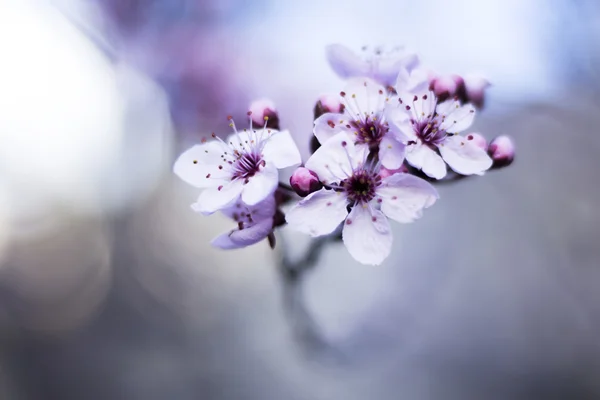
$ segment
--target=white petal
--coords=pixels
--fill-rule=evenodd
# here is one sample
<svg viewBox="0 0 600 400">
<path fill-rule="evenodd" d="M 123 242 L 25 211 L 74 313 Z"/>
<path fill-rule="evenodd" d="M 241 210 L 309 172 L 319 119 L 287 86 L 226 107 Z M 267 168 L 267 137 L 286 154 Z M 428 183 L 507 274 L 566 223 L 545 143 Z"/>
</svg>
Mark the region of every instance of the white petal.
<svg viewBox="0 0 600 400">
<path fill-rule="evenodd" d="M 308 169 L 316 173 L 320 180 L 325 183 L 338 182 L 348 177 L 352 172 L 352 168 L 350 161 L 357 151 L 351 137 L 345 133 L 339 133 L 324 143 L 307 161 L 305 165 Z"/>
<path fill-rule="evenodd" d="M 235 216 L 242 213 L 251 214 L 254 220 L 260 220 L 268 218 L 272 218 L 275 213 L 276 206 L 275 197 L 273 196 L 269 196 L 264 200 L 252 206 L 249 206 L 242 202 L 241 198 L 237 199 L 237 201 L 229 207 L 221 210 L 222 213 L 230 218 L 235 219 Z"/>
<path fill-rule="evenodd" d="M 429 73 L 424 69 L 420 68 L 416 68 L 409 73 L 407 69 L 400 70 L 396 81 L 395 89 L 397 93 L 403 93 L 422 94 L 428 91 L 429 85 Z"/>
<path fill-rule="evenodd" d="M 173 170 L 176 175 L 189 184 L 201 188 L 212 187 L 222 185 L 224 181 L 231 179 L 230 168 L 219 169 L 218 166 L 223 164 L 221 156 L 228 148 L 218 141 L 210 141 L 210 142 L 192 147 L 179 156 L 174 165 Z"/>
<path fill-rule="evenodd" d="M 459 102 L 454 100 L 449 100 L 436 107 L 436 112 L 443 118 L 443 122 L 440 125 L 440 129 L 453 133 L 461 132 L 469 128 L 473 122 L 475 115 L 475 109 L 471 104 L 467 104 L 462 107 Z"/>
<path fill-rule="evenodd" d="M 386 135 L 382 140 L 380 144 L 379 157 L 383 166 L 388 169 L 396 169 L 400 168 L 404 160 L 405 154 L 405 145 L 404 145 L 393 138 Z"/>
<path fill-rule="evenodd" d="M 422 210 L 429 207 L 435 203 L 439 196 L 435 188 L 429 183 L 422 179 L 410 174 L 402 173 L 397 173 L 384 179 L 381 186 L 377 190 L 377 195 L 382 198 L 381 210 L 385 215 L 399 222 L 404 223 L 412 222 L 422 216 Z"/>
<path fill-rule="evenodd" d="M 274 164 L 278 169 L 299 165 L 301 162 L 301 154 L 288 130 L 277 132 L 275 131 L 267 141 L 263 149 L 263 156 L 266 161 Z"/>
<path fill-rule="evenodd" d="M 425 145 L 419 144 L 419 145 L 408 146 L 406 153 L 406 159 L 410 165 L 418 169 L 421 169 L 427 176 L 437 179 L 442 179 L 446 174 L 446 165 L 443 159 L 432 149 Z"/>
<path fill-rule="evenodd" d="M 365 264 L 376 265 L 381 264 L 390 253 L 393 239 L 388 220 L 381 211 L 358 205 L 352 209 L 345 222 L 342 235 L 344 243 L 352 257 L 361 263 Z"/>
<path fill-rule="evenodd" d="M 438 147 L 443 158 L 450 167 L 456 172 L 463 175 L 482 174 L 492 166 L 492 159 L 488 156 L 487 152 L 478 146 L 473 140 L 469 140 L 456 134 L 455 136 L 447 137 L 445 141 Z"/>
<path fill-rule="evenodd" d="M 347 78 L 359 76 L 367 76 L 370 70 L 370 65 L 358 55 L 343 45 L 337 44 L 326 46 L 326 57 L 331 67 L 340 77 L 345 79 Z"/>
<path fill-rule="evenodd" d="M 385 120 L 389 123 L 390 133 L 400 141 L 407 144 L 410 141 L 415 141 L 417 137 L 413 126 L 411 123 L 412 113 L 405 109 L 404 105 L 398 104 L 388 105 L 385 110 Z"/>
<path fill-rule="evenodd" d="M 314 237 L 331 233 L 346 217 L 348 213 L 347 208 L 347 199 L 342 193 L 331 190 L 323 189 L 312 193 L 293 207 L 286 215 L 286 220 L 292 229 L 308 234 Z"/>
<path fill-rule="evenodd" d="M 231 206 L 238 198 L 242 190 L 243 186 L 242 182 L 238 179 L 217 187 L 205 189 L 198 198 L 196 203 L 191 205 L 193 210 L 204 214 L 210 214 L 221 209 Z"/>
<path fill-rule="evenodd" d="M 388 86 L 392 86 L 397 82 L 397 77 L 401 70 L 412 70 L 419 63 L 419 59 L 416 54 L 403 51 L 379 58 L 375 62 L 373 72 L 373 78 L 384 85 Z"/>
<path fill-rule="evenodd" d="M 381 116 L 388 100 L 388 96 L 384 87 L 370 78 L 355 78 L 348 81 L 348 85 L 344 88 L 345 96 L 345 112 L 353 118 L 356 119 L 364 118 L 365 115 L 372 116 Z"/>
<path fill-rule="evenodd" d="M 351 133 L 352 129 L 349 125 L 346 115 L 337 113 L 325 113 L 314 121 L 314 125 L 313 132 L 321 144 L 323 144 L 328 140 L 337 134 L 342 132 Z"/>
<path fill-rule="evenodd" d="M 211 241 L 211 245 L 224 249 L 234 249 L 246 247 L 262 240 L 268 236 L 272 232 L 273 224 L 273 219 L 264 219 L 248 227 L 241 230 L 234 230 L 228 233 L 222 234 Z"/>
<path fill-rule="evenodd" d="M 267 162 L 265 166 L 260 169 L 256 174 L 248 179 L 248 183 L 244 183 L 243 189 L 241 197 L 243 202 L 250 206 L 254 205 L 264 200 L 274 192 L 278 185 L 278 169 L 271 163 Z"/>
</svg>

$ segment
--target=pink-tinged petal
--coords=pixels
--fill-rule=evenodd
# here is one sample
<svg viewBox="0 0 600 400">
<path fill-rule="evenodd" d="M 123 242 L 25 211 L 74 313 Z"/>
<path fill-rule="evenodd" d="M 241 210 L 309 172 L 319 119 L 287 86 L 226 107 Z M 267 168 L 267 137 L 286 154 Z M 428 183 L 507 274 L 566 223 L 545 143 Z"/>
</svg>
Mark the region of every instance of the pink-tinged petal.
<svg viewBox="0 0 600 400">
<path fill-rule="evenodd" d="M 383 56 L 378 59 L 374 60 L 373 71 L 373 78 L 378 82 L 386 86 L 392 86 L 396 83 L 399 72 L 404 69 L 409 71 L 414 69 L 419 63 L 419 59 L 417 55 L 418 54 L 407 52 L 403 49 L 398 49 L 398 51 L 393 52 L 387 56 Z"/>
<path fill-rule="evenodd" d="M 485 78 L 481 76 L 477 75 L 469 75 L 465 77 L 464 82 L 467 97 L 469 102 L 473 104 L 478 108 L 482 108 L 484 104 L 485 96 L 485 92 L 488 87 L 491 86 L 490 82 Z"/>
<path fill-rule="evenodd" d="M 391 251 L 393 236 L 387 219 L 382 212 L 359 204 L 353 208 L 346 219 L 342 234 L 344 244 L 352 257 L 359 262 L 363 264 L 374 265 L 379 265 L 387 258 Z"/>
<path fill-rule="evenodd" d="M 438 147 L 443 158 L 450 167 L 456 172 L 463 175 L 482 174 L 492 166 L 492 160 L 484 150 L 478 146 L 472 141 L 458 135 L 448 137 Z"/>
<path fill-rule="evenodd" d="M 279 122 L 279 118 L 277 110 L 275 106 L 274 102 L 269 99 L 265 98 L 261 98 L 253 101 L 249 107 L 249 111 L 252 121 L 255 126 L 263 127 L 266 123 L 268 128 L 273 128 L 278 129 Z M 265 117 L 267 119 L 265 122 Z"/>
<path fill-rule="evenodd" d="M 396 169 L 400 168 L 404 160 L 405 154 L 405 145 L 391 137 L 385 136 L 382 140 L 380 144 L 379 151 L 379 157 L 383 166 L 389 169 Z"/>
<path fill-rule="evenodd" d="M 285 130 L 280 132 L 274 131 L 271 136 L 266 142 L 263 149 L 263 157 L 268 163 L 270 162 L 280 169 L 299 165 L 301 162 L 301 155 L 289 131 Z"/>
<path fill-rule="evenodd" d="M 250 206 L 254 205 L 264 200 L 274 192 L 278 185 L 278 169 L 271 163 L 267 162 L 265 166 L 260 169 L 255 175 L 249 178 L 247 183 L 244 183 L 241 198 L 243 202 Z"/>
<path fill-rule="evenodd" d="M 198 188 L 204 188 L 218 186 L 231 178 L 230 168 L 219 169 L 218 166 L 223 164 L 221 156 L 228 148 L 221 143 L 216 141 L 210 141 L 210 142 L 192 147 L 179 156 L 174 165 L 173 169 L 174 173 L 187 183 Z"/>
<path fill-rule="evenodd" d="M 211 214 L 219 210 L 229 207 L 235 202 L 242 192 L 243 184 L 241 180 L 235 180 L 220 186 L 206 189 L 199 196 L 196 203 L 191 205 L 193 210 L 204 214 Z"/>
<path fill-rule="evenodd" d="M 305 167 L 316 173 L 320 180 L 324 183 L 329 183 L 338 182 L 344 179 L 351 174 L 352 170 L 350 159 L 356 152 L 355 146 L 352 141 L 353 140 L 347 133 L 339 133 L 324 143 L 307 161 Z"/>
<path fill-rule="evenodd" d="M 322 189 L 313 193 L 295 205 L 286 215 L 286 220 L 292 229 L 308 234 L 314 237 L 328 234 L 334 231 L 339 224 L 345 219 L 348 213 L 346 207 L 347 203 L 347 199 L 342 193 L 331 190 Z"/>
<path fill-rule="evenodd" d="M 345 113 L 355 119 L 360 119 L 366 116 L 381 116 L 388 101 L 388 96 L 385 88 L 374 80 L 367 78 L 354 78 L 349 80 L 343 91 L 344 95 Z"/>
<path fill-rule="evenodd" d="M 471 141 L 478 147 L 479 147 L 484 150 L 487 151 L 488 147 L 487 140 L 481 134 L 477 133 L 471 133 L 465 136 L 466 139 Z"/>
<path fill-rule="evenodd" d="M 406 159 L 410 165 L 418 169 L 420 169 L 428 176 L 437 179 L 442 179 L 447 173 L 445 162 L 434 150 L 425 145 L 414 145 L 408 147 L 406 153 Z"/>
<path fill-rule="evenodd" d="M 269 218 L 272 219 L 276 209 L 276 202 L 274 196 L 269 196 L 263 201 L 252 206 L 249 206 L 241 201 L 241 198 L 229 207 L 221 210 L 223 214 L 237 221 L 242 214 L 252 214 L 252 219 L 256 221 Z"/>
<path fill-rule="evenodd" d="M 323 144 L 337 134 L 344 132 L 349 133 L 353 131 L 347 119 L 346 115 L 335 113 L 327 113 L 322 115 L 314 121 L 314 125 L 313 132 L 321 144 Z"/>
<path fill-rule="evenodd" d="M 429 91 L 430 79 L 430 72 L 421 68 L 413 69 L 410 73 L 406 69 L 400 70 L 396 82 L 395 88 L 397 93 L 401 93 L 405 94 L 409 93 L 413 94 L 422 94 L 425 92 Z"/>
<path fill-rule="evenodd" d="M 267 237 L 273 231 L 273 222 L 272 218 L 258 221 L 258 222 L 246 228 L 242 229 L 232 230 L 231 232 L 220 235 L 211 241 L 211 244 L 216 247 L 223 249 L 236 249 L 245 247 L 257 243 Z"/>
<path fill-rule="evenodd" d="M 326 47 L 326 57 L 331 67 L 338 76 L 345 79 L 358 76 L 367 76 L 370 71 L 370 65 L 358 55 L 345 46 L 338 44 L 333 44 Z"/>
<path fill-rule="evenodd" d="M 413 125 L 411 124 L 412 112 L 406 110 L 404 104 L 398 104 L 396 105 L 391 105 L 387 106 L 384 113 L 386 122 L 388 122 L 390 130 L 389 134 L 393 136 L 403 143 L 407 143 L 410 141 L 416 141 L 417 137 Z"/>
<path fill-rule="evenodd" d="M 440 129 L 453 133 L 461 132 L 467 129 L 472 125 L 475 115 L 475 108 L 470 104 L 468 104 L 461 106 L 458 101 L 450 100 L 442 103 L 436 107 L 436 111 L 442 118 L 442 122 L 440 125 Z"/>
<path fill-rule="evenodd" d="M 387 216 L 401 223 L 409 223 L 421 217 L 423 209 L 427 208 L 434 204 L 439 197 L 435 188 L 429 183 L 422 179 L 410 174 L 403 173 L 399 173 L 388 177 L 382 181 L 382 185 L 377 191 L 377 196 L 382 198 L 381 210 Z"/>
</svg>

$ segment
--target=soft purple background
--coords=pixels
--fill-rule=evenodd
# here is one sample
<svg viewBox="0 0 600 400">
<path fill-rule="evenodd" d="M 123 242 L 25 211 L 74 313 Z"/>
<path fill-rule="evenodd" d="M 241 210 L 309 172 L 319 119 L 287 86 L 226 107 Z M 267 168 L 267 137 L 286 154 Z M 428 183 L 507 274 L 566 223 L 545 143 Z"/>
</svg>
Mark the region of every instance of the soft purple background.
<svg viewBox="0 0 600 400">
<path fill-rule="evenodd" d="M 0 2 L 0 197 L 0 398 L 5 399 L 498 399 L 580 399 L 600 397 L 600 282 L 600 225 L 598 177 L 600 82 L 600 6 L 593 0 L 336 1 L 64 0 L 5 0 Z M 296 315 L 283 307 L 281 283 L 275 265 L 277 255 L 262 244 L 241 251 L 223 252 L 209 247 L 209 239 L 232 226 L 227 219 L 195 215 L 188 207 L 198 193 L 170 174 L 171 161 L 181 150 L 212 132 L 227 133 L 227 114 L 242 118 L 251 99 L 266 96 L 277 103 L 283 125 L 292 131 L 306 156 L 314 101 L 320 93 L 339 91 L 343 84 L 327 67 L 323 47 L 336 41 L 358 49 L 365 44 L 405 44 L 420 51 L 424 62 L 444 72 L 484 72 L 494 84 L 486 107 L 473 127 L 488 137 L 510 133 L 517 142 L 517 161 L 509 168 L 440 188 L 441 200 L 417 224 L 396 226 L 394 254 L 380 268 L 357 265 L 339 244 L 330 247 L 304 283 L 304 304 L 316 321 L 317 337 L 302 335 Z M 308 239 L 285 230 L 285 245 L 298 256 Z"/>
</svg>

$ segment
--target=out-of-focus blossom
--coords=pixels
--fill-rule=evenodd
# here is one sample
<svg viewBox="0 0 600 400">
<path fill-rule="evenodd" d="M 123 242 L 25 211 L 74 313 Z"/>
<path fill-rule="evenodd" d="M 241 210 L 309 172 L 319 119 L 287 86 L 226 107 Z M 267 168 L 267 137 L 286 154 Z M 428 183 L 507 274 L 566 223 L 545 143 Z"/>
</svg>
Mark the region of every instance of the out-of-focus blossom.
<svg viewBox="0 0 600 400">
<path fill-rule="evenodd" d="M 491 86 L 490 82 L 482 76 L 476 75 L 469 75 L 464 77 L 464 95 L 463 102 L 472 104 L 478 108 L 483 108 L 485 100 L 485 92 L 487 88 Z"/>
<path fill-rule="evenodd" d="M 330 234 L 345 220 L 342 234 L 344 243 L 350 254 L 360 263 L 378 265 L 389 255 L 392 245 L 392 235 L 388 221 L 388 217 L 402 223 L 409 223 L 421 217 L 423 209 L 433 205 L 438 198 L 436 190 L 427 182 L 410 174 L 398 173 L 382 179 L 379 164 L 367 161 L 368 148 L 352 144 L 345 133 L 341 132 L 326 142 L 310 158 L 306 164 L 307 168 L 315 172 L 324 184 L 324 188 L 311 194 L 292 208 L 286 216 L 287 221 L 293 229 L 315 236 Z"/>
<path fill-rule="evenodd" d="M 488 152 L 492 159 L 494 167 L 501 167 L 506 166 L 512 163 L 514 159 L 515 155 L 515 147 L 514 142 L 512 138 L 506 135 L 502 135 L 493 139 L 490 144 L 488 148 Z"/>
<path fill-rule="evenodd" d="M 441 180 L 446 174 L 446 163 L 456 172 L 463 175 L 482 174 L 491 167 L 492 161 L 485 151 L 473 142 L 457 134 L 469 128 L 474 120 L 475 110 L 471 104 L 461 105 L 458 100 L 449 100 L 439 104 L 434 93 L 430 90 L 426 80 L 422 79 L 423 74 L 404 74 L 400 73 L 396 89 L 398 93 L 398 103 L 395 109 L 389 108 L 388 116 L 391 123 L 396 126 L 404 137 L 404 141 L 407 145 L 406 156 L 407 162 L 414 167 L 421 170 L 430 177 Z"/>
<path fill-rule="evenodd" d="M 248 206 L 239 200 L 233 205 L 223 210 L 223 213 L 234 220 L 237 224 L 237 229 L 234 229 L 215 238 L 210 244 L 223 249 L 235 249 L 245 247 L 259 242 L 266 238 L 272 233 L 274 225 L 274 218 L 276 210 L 275 197 L 271 196 L 253 206 Z"/>
<path fill-rule="evenodd" d="M 314 121 L 314 134 L 322 145 L 329 139 L 341 132 L 345 133 L 350 141 L 354 141 L 358 147 L 377 154 L 383 166 L 390 169 L 395 169 L 400 167 L 404 159 L 404 145 L 399 141 L 396 126 L 387 124 L 385 110 L 390 100 L 384 87 L 370 79 L 364 78 L 351 80 L 341 94 L 341 100 L 344 105 L 344 114 L 326 113 Z"/>
<path fill-rule="evenodd" d="M 308 196 L 309 194 L 321 189 L 322 188 L 322 184 L 319 180 L 317 175 L 312 171 L 308 169 L 303 167 L 298 167 L 294 172 L 290 178 L 290 185 L 299 196 L 304 197 Z"/>
<path fill-rule="evenodd" d="M 278 186 L 278 169 L 294 166 L 301 163 L 300 153 L 289 132 L 267 129 L 238 131 L 230 117 L 234 132 L 225 142 L 213 133 L 214 140 L 193 147 L 184 152 L 175 162 L 174 171 L 181 179 L 198 188 L 205 188 L 192 208 L 201 213 L 209 214 L 232 205 L 241 196 L 242 201 L 250 206 L 258 204 L 272 194 Z"/>
<path fill-rule="evenodd" d="M 430 89 L 436 96 L 439 102 L 442 102 L 448 99 L 455 97 L 460 91 L 464 84 L 463 78 L 457 75 L 441 75 L 433 78 L 430 82 Z"/>
<path fill-rule="evenodd" d="M 279 116 L 274 103 L 271 100 L 264 98 L 253 101 L 249 108 L 251 118 L 253 125 L 261 127 L 266 123 L 267 128 L 275 129 L 279 130 Z"/>
<path fill-rule="evenodd" d="M 327 45 L 326 51 L 327 59 L 330 65 L 337 75 L 344 79 L 359 77 L 367 77 L 373 79 L 385 87 L 393 85 L 400 70 L 405 69 L 411 70 L 419 64 L 419 59 L 416 53 L 410 52 L 400 45 L 391 49 L 387 49 L 381 46 L 373 47 L 363 47 L 361 53 L 357 54 L 345 46 L 338 44 Z"/>
</svg>

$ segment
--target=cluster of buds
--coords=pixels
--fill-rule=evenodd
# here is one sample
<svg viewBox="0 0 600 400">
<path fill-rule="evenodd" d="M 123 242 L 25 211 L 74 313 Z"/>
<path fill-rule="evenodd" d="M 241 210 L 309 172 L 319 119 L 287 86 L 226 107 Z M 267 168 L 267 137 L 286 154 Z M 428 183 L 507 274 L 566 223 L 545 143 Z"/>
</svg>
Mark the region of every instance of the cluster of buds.
<svg viewBox="0 0 600 400">
<path fill-rule="evenodd" d="M 434 75 L 420 67 L 417 55 L 398 48 L 391 51 L 363 49 L 362 57 L 339 45 L 327 47 L 327 56 L 333 70 L 349 81 L 339 95 L 321 95 L 314 108 L 313 134 L 311 141 L 312 154 L 302 166 L 299 151 L 288 131 L 280 130 L 280 120 L 275 105 L 267 99 L 256 100 L 249 108 L 249 128 L 239 131 L 230 117 L 234 133 L 225 140 L 214 134 L 212 139 L 185 151 L 175 163 L 174 170 L 183 180 L 204 190 L 192 208 L 199 213 L 210 214 L 219 211 L 233 219 L 238 227 L 214 239 L 213 245 L 223 248 L 240 248 L 266 239 L 274 246 L 274 229 L 287 223 L 291 228 L 314 237 L 339 234 L 352 257 L 364 264 L 380 264 L 390 254 L 393 242 L 390 221 L 410 223 L 419 219 L 425 210 L 438 201 L 439 195 L 432 183 L 446 178 L 448 169 L 461 176 L 482 175 L 488 170 L 509 165 L 514 158 L 514 143 L 508 136 L 500 136 L 488 143 L 481 134 L 469 131 L 477 110 L 483 106 L 484 91 L 490 84 L 481 79 Z M 296 167 L 288 185 L 279 182 L 279 169 Z M 301 197 L 284 215 L 281 205 L 292 200 L 294 195 Z"/>
</svg>

